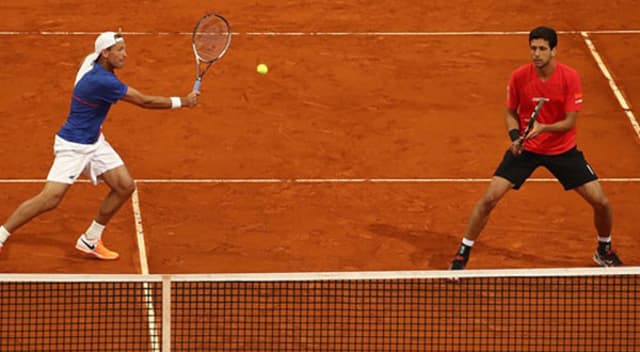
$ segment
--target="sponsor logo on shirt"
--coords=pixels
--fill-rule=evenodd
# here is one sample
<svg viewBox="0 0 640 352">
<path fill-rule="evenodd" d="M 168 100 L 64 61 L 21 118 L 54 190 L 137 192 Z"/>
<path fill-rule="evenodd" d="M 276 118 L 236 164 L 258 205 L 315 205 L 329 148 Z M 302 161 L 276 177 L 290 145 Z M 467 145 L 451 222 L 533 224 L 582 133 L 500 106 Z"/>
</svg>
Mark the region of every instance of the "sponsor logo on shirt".
<svg viewBox="0 0 640 352">
<path fill-rule="evenodd" d="M 582 93 L 576 93 L 574 96 L 574 103 L 577 104 L 582 104 L 583 102 L 583 97 Z"/>
<path fill-rule="evenodd" d="M 531 101 L 537 104 L 539 101 L 543 101 L 547 102 L 551 99 L 544 97 L 533 97 L 532 96 Z"/>
</svg>

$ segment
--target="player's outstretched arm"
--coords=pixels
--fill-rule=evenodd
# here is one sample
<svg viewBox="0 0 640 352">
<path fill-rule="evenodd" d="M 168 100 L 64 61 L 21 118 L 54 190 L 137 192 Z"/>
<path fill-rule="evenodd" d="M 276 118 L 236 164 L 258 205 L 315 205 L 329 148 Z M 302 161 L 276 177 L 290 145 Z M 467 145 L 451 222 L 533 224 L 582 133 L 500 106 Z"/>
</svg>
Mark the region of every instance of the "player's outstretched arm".
<svg viewBox="0 0 640 352">
<path fill-rule="evenodd" d="M 143 108 L 152 109 L 166 109 L 184 107 L 192 107 L 196 105 L 198 97 L 200 93 L 198 91 L 194 91 L 183 97 L 167 97 L 146 95 L 134 88 L 128 86 L 127 92 L 122 100 L 133 104 Z"/>
</svg>

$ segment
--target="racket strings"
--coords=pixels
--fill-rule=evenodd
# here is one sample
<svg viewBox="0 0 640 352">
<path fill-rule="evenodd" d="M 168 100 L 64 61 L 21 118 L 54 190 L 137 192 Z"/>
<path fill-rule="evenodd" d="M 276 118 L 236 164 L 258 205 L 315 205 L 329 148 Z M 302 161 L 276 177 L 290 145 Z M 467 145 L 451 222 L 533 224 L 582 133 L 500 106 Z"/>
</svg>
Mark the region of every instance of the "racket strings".
<svg viewBox="0 0 640 352">
<path fill-rule="evenodd" d="M 202 61 L 211 62 L 221 57 L 225 52 L 230 41 L 231 33 L 230 29 L 227 23 L 218 17 L 213 16 L 204 19 L 199 23 L 194 32 L 193 39 L 193 43 L 197 54 Z"/>
</svg>

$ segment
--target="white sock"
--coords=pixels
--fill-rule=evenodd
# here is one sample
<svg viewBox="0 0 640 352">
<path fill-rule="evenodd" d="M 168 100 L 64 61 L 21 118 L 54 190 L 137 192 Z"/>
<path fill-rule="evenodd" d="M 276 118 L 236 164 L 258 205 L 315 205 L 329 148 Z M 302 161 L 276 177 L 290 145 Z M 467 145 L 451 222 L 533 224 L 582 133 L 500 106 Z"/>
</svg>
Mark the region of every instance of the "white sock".
<svg viewBox="0 0 640 352">
<path fill-rule="evenodd" d="M 473 246 L 475 241 L 474 240 L 470 240 L 463 237 L 462 241 L 462 245 L 463 244 L 468 247 L 472 247 Z"/>
<path fill-rule="evenodd" d="M 612 238 L 612 236 L 610 235 L 607 237 L 598 236 L 598 241 L 601 242 L 610 243 Z"/>
<path fill-rule="evenodd" d="M 4 226 L 0 226 L 0 245 L 2 245 L 10 235 L 10 234 L 6 229 Z"/>
<path fill-rule="evenodd" d="M 86 231 L 84 235 L 87 240 L 92 242 L 93 243 L 94 243 L 100 240 L 105 226 L 98 223 L 94 220 L 87 230 Z"/>
</svg>

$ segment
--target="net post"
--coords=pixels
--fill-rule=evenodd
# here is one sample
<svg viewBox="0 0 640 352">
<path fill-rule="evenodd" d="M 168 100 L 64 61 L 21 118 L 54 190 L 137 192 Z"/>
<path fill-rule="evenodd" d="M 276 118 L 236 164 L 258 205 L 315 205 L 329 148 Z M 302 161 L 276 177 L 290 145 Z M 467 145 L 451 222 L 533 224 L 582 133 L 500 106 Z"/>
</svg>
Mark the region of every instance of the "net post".
<svg viewBox="0 0 640 352">
<path fill-rule="evenodd" d="M 171 275 L 163 275 L 162 278 L 162 352 L 171 352 Z"/>
</svg>

